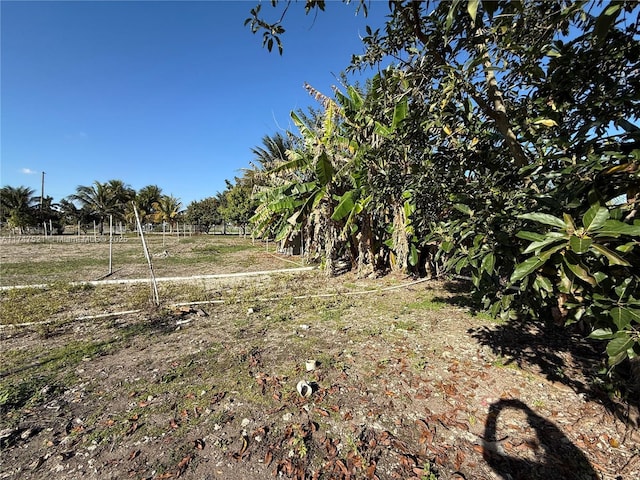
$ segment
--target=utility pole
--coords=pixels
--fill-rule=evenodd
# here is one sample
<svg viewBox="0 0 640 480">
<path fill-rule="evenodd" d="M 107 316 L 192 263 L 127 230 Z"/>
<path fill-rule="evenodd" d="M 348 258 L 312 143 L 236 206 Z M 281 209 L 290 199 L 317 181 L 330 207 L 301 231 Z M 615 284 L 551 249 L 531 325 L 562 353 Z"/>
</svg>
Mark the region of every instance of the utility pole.
<svg viewBox="0 0 640 480">
<path fill-rule="evenodd" d="M 47 173 L 43 171 L 42 173 L 41 182 L 41 188 L 40 207 L 40 208 L 41 213 L 43 209 L 44 193 L 44 183 L 45 173 Z"/>
</svg>

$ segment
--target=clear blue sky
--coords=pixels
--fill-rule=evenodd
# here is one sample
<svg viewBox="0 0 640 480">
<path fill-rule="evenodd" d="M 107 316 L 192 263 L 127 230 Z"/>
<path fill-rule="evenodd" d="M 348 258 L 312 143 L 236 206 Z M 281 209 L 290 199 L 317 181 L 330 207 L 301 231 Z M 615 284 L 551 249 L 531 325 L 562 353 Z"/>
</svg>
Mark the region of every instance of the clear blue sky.
<svg viewBox="0 0 640 480">
<path fill-rule="evenodd" d="M 57 201 L 75 192 L 77 186 L 119 178 L 137 190 L 152 183 L 181 199 L 184 205 L 216 194 L 252 160 L 251 148 L 261 145 L 262 136 L 290 127 L 289 111 L 316 104 L 302 87 L 305 81 L 327 94 L 337 82 L 335 76 L 347 66 L 352 54 L 363 50 L 359 37 L 366 25 L 381 26 L 388 11 L 386 1 L 372 2 L 369 19 L 355 15 L 355 5 L 327 1 L 326 13 L 304 16 L 304 2 L 292 3 L 285 21 L 284 56 L 262 49 L 262 34 L 254 35 L 242 24 L 257 1 L 151 1 L 121 2 L 1 1 L 1 153 L 0 185 L 31 187 L 40 196 L 41 172 L 45 172 L 45 194 Z M 269 1 L 262 3 L 264 12 L 274 13 Z"/>
</svg>

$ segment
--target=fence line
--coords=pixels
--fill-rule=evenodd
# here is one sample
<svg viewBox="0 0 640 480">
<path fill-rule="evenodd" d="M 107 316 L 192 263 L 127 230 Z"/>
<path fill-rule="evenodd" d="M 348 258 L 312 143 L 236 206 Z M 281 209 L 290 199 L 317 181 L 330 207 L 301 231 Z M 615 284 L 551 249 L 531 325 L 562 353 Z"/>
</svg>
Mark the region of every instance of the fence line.
<svg viewBox="0 0 640 480">
<path fill-rule="evenodd" d="M 109 237 L 107 236 L 103 238 L 90 235 L 83 236 L 61 235 L 48 236 L 26 235 L 15 235 L 17 236 L 0 237 L 0 244 L 15 244 L 38 243 L 109 243 Z M 129 238 L 125 237 L 115 237 L 111 239 L 115 243 L 125 243 L 129 241 Z"/>
<path fill-rule="evenodd" d="M 59 235 L 43 234 L 43 230 L 22 234 L 0 235 L 0 244 L 60 243 L 109 243 L 109 229 L 105 228 L 102 235 L 89 229 L 84 235 L 70 234 L 68 228 L 66 234 Z M 179 228 L 174 228 L 172 231 L 168 230 L 164 232 L 155 228 L 145 228 L 145 235 L 154 236 L 162 235 L 168 237 L 188 237 L 199 234 L 218 235 L 223 234 L 241 236 L 250 237 L 251 231 L 249 227 L 244 230 L 238 226 L 227 226 L 226 228 L 220 225 L 215 225 L 211 226 L 208 232 L 199 232 L 198 225 L 184 224 L 180 224 Z M 129 241 L 123 235 L 134 232 L 121 229 L 114 226 L 113 236 L 113 243 Z"/>
</svg>

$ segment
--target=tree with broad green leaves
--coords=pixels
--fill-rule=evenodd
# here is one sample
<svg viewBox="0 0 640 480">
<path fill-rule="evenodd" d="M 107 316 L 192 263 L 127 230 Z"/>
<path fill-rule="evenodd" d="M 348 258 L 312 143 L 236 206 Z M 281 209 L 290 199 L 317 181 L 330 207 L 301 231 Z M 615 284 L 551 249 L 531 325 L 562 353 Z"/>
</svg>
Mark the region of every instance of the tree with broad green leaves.
<svg viewBox="0 0 640 480">
<path fill-rule="evenodd" d="M 202 200 L 191 202 L 187 207 L 184 214 L 186 221 L 196 226 L 199 232 L 208 232 L 212 226 L 222 223 L 223 219 L 221 213 L 219 212 L 220 202 L 219 198 L 215 197 L 208 197 Z"/>
<path fill-rule="evenodd" d="M 355 3 L 365 16 L 368 8 L 389 8 L 387 25 L 367 28 L 363 39 L 364 53 L 352 57 L 351 71 L 386 63 L 390 66 L 362 91 L 346 85 L 331 98 L 312 92 L 323 103 L 322 127 L 297 121 L 303 143 L 289 155 L 289 162 L 271 170 L 272 175 L 287 171 L 289 179 L 261 196 L 255 219 L 261 226 L 276 224 L 268 215 L 278 213 L 280 228 L 302 228 L 303 224 L 325 225 L 318 231 L 340 231 L 340 241 L 360 263 L 363 250 L 354 249 L 351 234 L 364 236 L 367 215 L 379 230 L 370 237 L 383 243 L 383 263 L 410 271 L 430 270 L 471 276 L 475 298 L 488 310 L 507 319 L 525 315 L 554 317 L 562 323 L 582 322 L 590 328 L 592 337 L 606 340 L 610 366 L 640 356 L 640 222 L 638 218 L 640 157 L 640 4 L 632 1 L 611 2 L 455 0 L 451 2 L 419 1 L 393 1 L 383 4 Z M 263 45 L 283 52 L 286 12 L 292 2 L 271 2 L 283 14 L 268 22 L 259 6 L 251 10 L 247 23 L 254 33 L 263 32 Z M 306 13 L 324 10 L 324 2 L 306 1 Z M 290 175 L 291 169 L 309 174 L 296 182 Z M 331 246 L 325 242 L 324 259 L 330 264 Z"/>
<path fill-rule="evenodd" d="M 255 203 L 252 196 L 253 186 L 249 177 L 236 178 L 234 184 L 226 180 L 226 189 L 221 195 L 221 201 L 218 210 L 224 221 L 239 226 L 242 230 L 242 235 L 246 234 L 246 229 L 255 210 Z"/>
</svg>

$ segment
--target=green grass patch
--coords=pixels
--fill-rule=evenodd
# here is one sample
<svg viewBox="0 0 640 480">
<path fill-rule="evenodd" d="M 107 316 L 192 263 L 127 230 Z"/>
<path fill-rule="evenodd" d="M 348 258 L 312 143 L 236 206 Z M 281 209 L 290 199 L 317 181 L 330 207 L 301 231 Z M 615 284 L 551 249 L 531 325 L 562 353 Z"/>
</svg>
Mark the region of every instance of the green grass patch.
<svg viewBox="0 0 640 480">
<path fill-rule="evenodd" d="M 107 285 L 95 286 L 87 284 L 72 284 L 61 282 L 56 282 L 45 288 L 23 288 L 0 291 L 0 324 L 15 324 L 53 322 L 65 322 L 73 319 L 78 305 L 83 305 L 87 307 L 82 315 L 89 315 L 109 311 L 142 309 L 149 306 L 150 292 L 149 285 L 140 284 L 136 285 Z M 190 301 L 196 293 L 185 289 L 184 301 Z"/>
<path fill-rule="evenodd" d="M 64 346 L 48 350 L 32 351 L 28 352 L 28 359 L 21 355 L 16 355 L 9 358 L 5 366 L 6 377 L 0 383 L 0 412 L 4 413 L 27 406 L 33 406 L 59 391 L 67 388 L 73 383 L 74 379 L 72 372 L 74 367 L 85 359 L 90 359 L 96 356 L 110 353 L 116 348 L 114 344 L 115 340 L 96 342 L 71 342 Z"/>
<path fill-rule="evenodd" d="M 0 277 L 12 277 L 19 278 L 38 277 L 43 279 L 55 277 L 66 278 L 66 277 L 73 278 L 78 271 L 88 267 L 92 267 L 105 265 L 105 274 L 108 266 L 108 256 L 102 259 L 86 258 L 79 258 L 60 260 L 53 260 L 34 262 L 3 262 L 0 266 Z"/>
<path fill-rule="evenodd" d="M 439 301 L 435 301 L 430 298 L 425 298 L 425 299 L 407 304 L 406 309 L 416 311 L 422 310 L 433 311 L 438 311 L 443 309 L 447 307 L 446 303 Z"/>
<path fill-rule="evenodd" d="M 396 329 L 404 330 L 409 332 L 417 330 L 419 326 L 417 322 L 412 320 L 397 320 L 393 322 L 393 324 Z"/>
<path fill-rule="evenodd" d="M 58 289 L 23 288 L 4 291 L 0 291 L 0 324 L 16 324 L 36 322 L 41 322 L 49 319 L 53 316 L 65 310 L 66 300 Z"/>
</svg>

